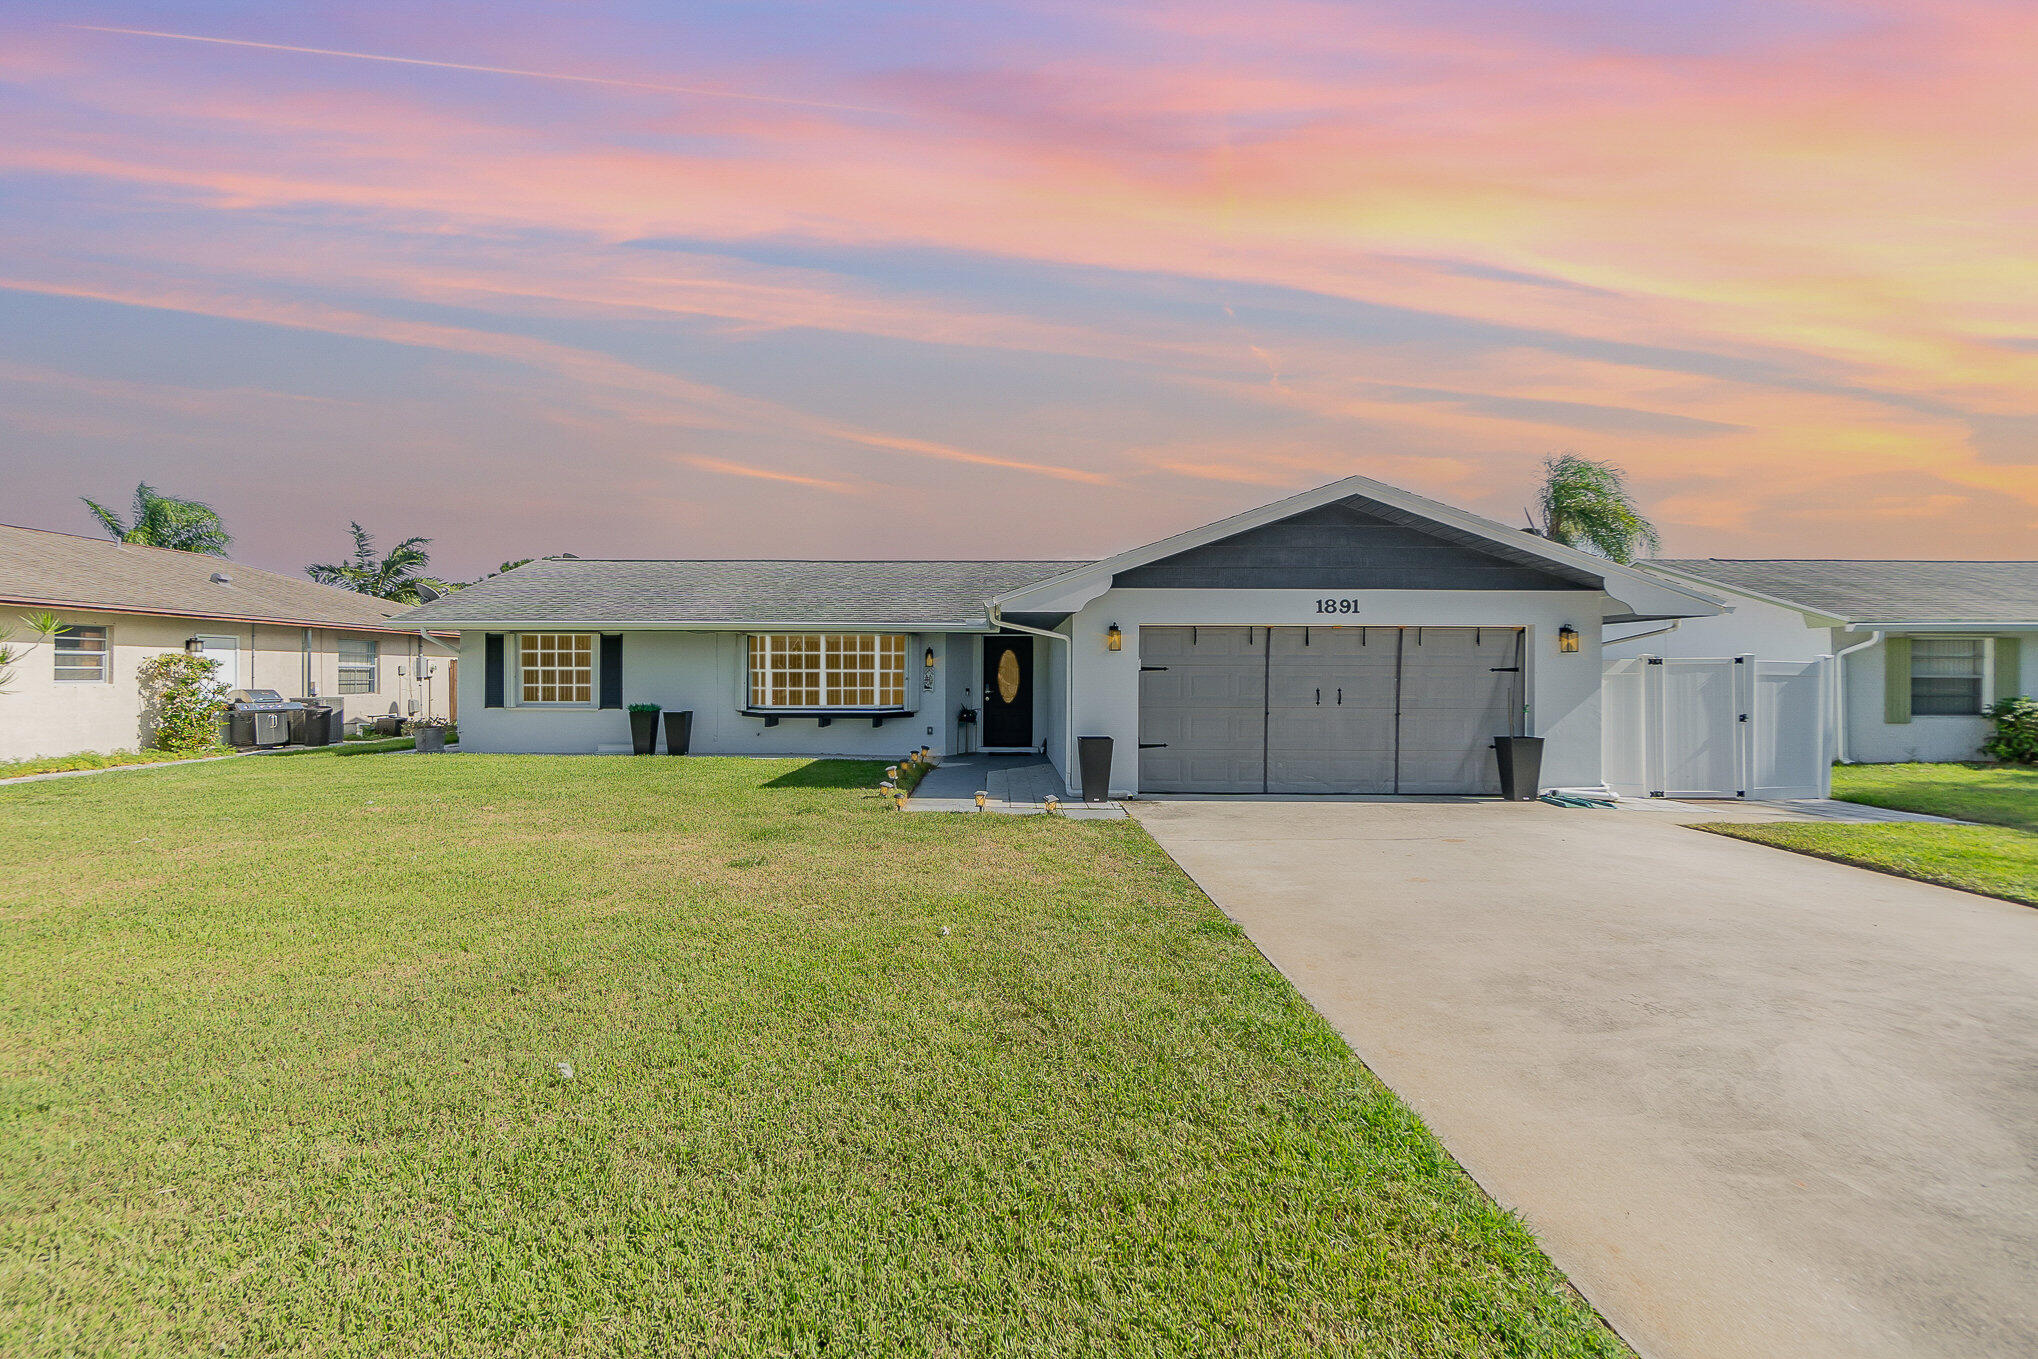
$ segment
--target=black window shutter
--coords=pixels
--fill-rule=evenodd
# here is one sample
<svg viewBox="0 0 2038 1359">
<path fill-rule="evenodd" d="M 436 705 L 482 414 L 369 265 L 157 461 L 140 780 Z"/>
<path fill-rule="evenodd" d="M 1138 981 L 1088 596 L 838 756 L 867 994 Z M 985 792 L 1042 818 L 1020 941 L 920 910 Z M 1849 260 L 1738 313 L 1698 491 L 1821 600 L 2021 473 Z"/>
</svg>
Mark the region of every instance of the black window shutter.
<svg viewBox="0 0 2038 1359">
<path fill-rule="evenodd" d="M 603 634 L 600 640 L 600 708 L 605 709 L 619 709 L 623 707 L 623 637 L 618 634 Z"/>
<path fill-rule="evenodd" d="M 504 634 L 488 633 L 485 637 L 484 668 L 485 691 L 484 706 L 490 708 L 504 707 Z"/>
</svg>

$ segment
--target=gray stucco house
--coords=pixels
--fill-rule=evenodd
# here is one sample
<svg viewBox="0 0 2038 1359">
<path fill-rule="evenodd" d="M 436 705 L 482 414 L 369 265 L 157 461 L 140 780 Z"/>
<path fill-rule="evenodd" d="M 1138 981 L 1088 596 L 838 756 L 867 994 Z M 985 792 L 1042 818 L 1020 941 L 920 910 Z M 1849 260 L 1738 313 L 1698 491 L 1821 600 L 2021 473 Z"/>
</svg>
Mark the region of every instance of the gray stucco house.
<svg viewBox="0 0 2038 1359">
<path fill-rule="evenodd" d="M 706 753 L 895 756 L 908 749 L 1039 751 L 1069 778 L 1079 735 L 1113 737 L 1112 792 L 1482 793 L 1496 788 L 1492 738 L 1525 733 L 1546 738 L 1545 785 L 1588 786 L 1601 783 L 1600 644 L 1602 626 L 1712 617 L 1723 608 L 1701 585 L 1612 563 L 1376 481 L 1353 477 L 1097 561 L 862 561 L 538 560 L 407 613 L 402 626 L 460 632 L 461 748 L 475 752 L 592 752 L 628 748 L 625 705 L 641 701 L 694 712 L 694 749 Z"/>
<path fill-rule="evenodd" d="M 1753 656 L 1776 662 L 1834 657 L 1836 670 L 1828 736 L 1831 757 L 1856 762 L 1975 760 L 1990 725 L 1982 715 L 1995 700 L 2032 693 L 2038 646 L 2038 561 L 1664 559 L 1642 566 L 1665 580 L 1714 593 L 1725 607 L 1718 615 L 1647 629 L 1609 627 L 1604 644 L 1608 658 Z M 1646 638 L 1623 640 L 1644 630 Z"/>
</svg>

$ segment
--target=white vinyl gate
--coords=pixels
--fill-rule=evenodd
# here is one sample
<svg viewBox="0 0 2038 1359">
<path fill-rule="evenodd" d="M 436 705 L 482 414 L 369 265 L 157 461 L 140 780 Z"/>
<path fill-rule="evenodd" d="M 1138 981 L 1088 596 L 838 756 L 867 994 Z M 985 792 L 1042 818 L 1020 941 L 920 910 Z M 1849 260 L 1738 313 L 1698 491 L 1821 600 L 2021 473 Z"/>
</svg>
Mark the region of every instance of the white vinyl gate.
<svg viewBox="0 0 2038 1359">
<path fill-rule="evenodd" d="M 1610 788 L 1625 796 L 1767 800 L 1826 797 L 1831 793 L 1828 706 L 1830 657 L 1807 662 L 1763 661 L 1751 656 L 1730 658 L 1634 658 L 1605 662 L 1602 690 L 1603 777 Z"/>
</svg>

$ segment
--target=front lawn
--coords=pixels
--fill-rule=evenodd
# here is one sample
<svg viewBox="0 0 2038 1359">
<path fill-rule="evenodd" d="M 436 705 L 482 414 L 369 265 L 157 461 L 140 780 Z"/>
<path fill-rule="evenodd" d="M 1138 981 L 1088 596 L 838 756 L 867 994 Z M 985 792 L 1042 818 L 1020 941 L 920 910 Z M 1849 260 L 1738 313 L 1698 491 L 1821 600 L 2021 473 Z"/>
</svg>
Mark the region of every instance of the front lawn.
<svg viewBox="0 0 2038 1359">
<path fill-rule="evenodd" d="M 1833 773 L 1834 798 L 1887 808 L 2013 827 L 2038 833 L 2038 768 L 2023 766 L 1929 763 L 1835 766 Z"/>
<path fill-rule="evenodd" d="M 2038 906 L 2038 835 L 1994 826 L 1955 826 L 1925 823 L 1866 824 L 1748 823 L 1706 823 L 1700 829 L 1929 882 Z"/>
<path fill-rule="evenodd" d="M 426 759 L 254 760 L 0 788 L 0 1352 L 42 1354 L 1142 1354 L 1611 1355 L 1624 1353 L 1509 1215 L 1493 1206 L 1134 822 L 897 814 L 871 793 L 880 769 L 856 763 L 453 755 Z"/>
</svg>

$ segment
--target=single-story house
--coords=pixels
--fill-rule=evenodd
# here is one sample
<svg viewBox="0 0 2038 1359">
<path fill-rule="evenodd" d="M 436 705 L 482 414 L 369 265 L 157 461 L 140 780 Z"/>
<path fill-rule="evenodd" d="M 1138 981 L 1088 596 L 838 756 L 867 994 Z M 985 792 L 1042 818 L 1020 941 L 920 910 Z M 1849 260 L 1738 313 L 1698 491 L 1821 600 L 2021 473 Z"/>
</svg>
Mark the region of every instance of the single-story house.
<svg viewBox="0 0 2038 1359">
<path fill-rule="evenodd" d="M 936 751 L 1039 751 L 1073 782 L 1080 736 L 1113 738 L 1112 795 L 1164 792 L 1297 793 L 1474 793 L 1495 791 L 1495 736 L 1543 736 L 1545 786 L 1592 786 L 1601 783 L 1601 626 L 1707 617 L 1722 611 L 1712 594 L 1690 583 L 1620 565 L 1378 482 L 1355 476 L 1098 561 L 757 561 L 541 559 L 409 612 L 402 626 L 460 631 L 461 746 L 468 751 L 590 753 L 628 748 L 627 703 L 693 711 L 693 750 L 706 753 L 892 756 L 925 745 Z"/>
<path fill-rule="evenodd" d="M 150 740 L 136 673 L 142 662 L 165 651 L 196 650 L 219 661 L 217 676 L 228 688 L 271 688 L 287 698 L 319 697 L 343 707 L 350 725 L 377 716 L 453 715 L 452 639 L 426 639 L 415 626 L 392 622 L 401 605 L 212 556 L 15 526 L 0 526 L 0 626 L 20 655 L 0 696 L 0 760 L 139 747 Z M 55 613 L 62 628 L 45 639 L 26 626 L 28 615 Z"/>
<path fill-rule="evenodd" d="M 2038 561 L 1662 559 L 1641 565 L 1669 582 L 1705 590 L 1723 601 L 1724 613 L 1653 628 L 1609 627 L 1604 650 L 1609 659 L 1652 655 L 1669 658 L 1750 656 L 1778 662 L 1834 657 L 1837 671 L 1828 710 L 1830 755 L 1848 762 L 1951 761 L 1975 759 L 1990 727 L 1983 713 L 2000 698 L 2031 694 L 2038 683 Z"/>
</svg>

